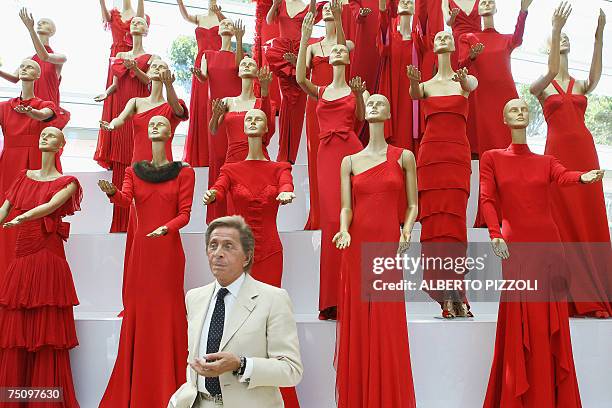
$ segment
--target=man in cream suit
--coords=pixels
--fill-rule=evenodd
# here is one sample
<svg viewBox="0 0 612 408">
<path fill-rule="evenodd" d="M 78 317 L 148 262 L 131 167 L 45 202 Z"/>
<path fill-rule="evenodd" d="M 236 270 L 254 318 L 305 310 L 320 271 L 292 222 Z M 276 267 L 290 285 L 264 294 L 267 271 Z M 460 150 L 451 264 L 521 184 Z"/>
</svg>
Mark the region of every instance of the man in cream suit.
<svg viewBox="0 0 612 408">
<path fill-rule="evenodd" d="M 301 379 L 303 370 L 300 357 L 298 337 L 290 299 L 286 291 L 254 280 L 248 273 L 253 262 L 254 240 L 251 230 L 241 216 L 218 218 L 210 224 L 206 233 L 206 248 L 211 271 L 217 280 L 209 285 L 191 290 L 186 295 L 189 353 L 187 371 L 187 382 L 178 389 L 169 402 L 168 408 L 279 408 L 284 406 L 279 387 L 289 387 L 297 385 Z"/>
</svg>

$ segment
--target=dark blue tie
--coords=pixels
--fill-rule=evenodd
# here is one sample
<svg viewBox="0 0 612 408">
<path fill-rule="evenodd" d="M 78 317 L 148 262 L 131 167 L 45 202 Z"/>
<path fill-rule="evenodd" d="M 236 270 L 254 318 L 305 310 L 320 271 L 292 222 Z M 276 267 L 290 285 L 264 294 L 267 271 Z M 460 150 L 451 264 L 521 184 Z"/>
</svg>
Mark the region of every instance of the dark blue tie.
<svg viewBox="0 0 612 408">
<path fill-rule="evenodd" d="M 225 308 L 224 298 L 230 291 L 226 288 L 220 288 L 216 296 L 216 302 L 211 321 L 208 333 L 206 353 L 209 354 L 218 352 L 224 330 Z M 212 396 L 221 395 L 221 389 L 219 377 L 205 377 L 205 387 Z"/>
</svg>

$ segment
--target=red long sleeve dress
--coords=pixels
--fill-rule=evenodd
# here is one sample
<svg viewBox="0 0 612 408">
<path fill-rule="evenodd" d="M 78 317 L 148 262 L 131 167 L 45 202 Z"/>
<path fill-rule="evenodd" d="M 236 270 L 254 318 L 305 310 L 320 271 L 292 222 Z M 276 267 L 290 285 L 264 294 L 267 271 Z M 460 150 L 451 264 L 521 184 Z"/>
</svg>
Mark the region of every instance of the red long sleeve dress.
<svg viewBox="0 0 612 408">
<path fill-rule="evenodd" d="M 190 106 L 191 116 L 187 136 L 184 147 L 183 160 L 194 167 L 204 167 L 209 165 L 208 126 L 207 118 L 209 118 L 208 109 L 209 105 L 208 92 L 208 81 L 200 82 L 194 75 L 192 81 Z M 202 57 L 206 51 L 211 50 L 218 51 L 221 47 L 221 38 L 218 33 L 218 25 L 210 28 L 196 27 L 195 33 L 198 49 L 194 65 L 195 68 L 200 68 Z"/>
<path fill-rule="evenodd" d="M 509 301 L 507 292 L 503 292 L 499 306 L 494 356 L 484 406 L 486 408 L 511 407 L 535 408 L 540 407 L 581 407 L 580 399 L 572 352 L 567 305 L 565 299 L 551 298 L 549 302 L 537 301 L 525 301 L 512 295 L 513 300 Z M 552 203 L 551 186 L 578 184 L 582 172 L 567 171 L 554 157 L 533 154 L 526 144 L 512 144 L 506 149 L 495 149 L 484 153 L 480 161 L 480 174 L 481 208 L 492 238 L 503 238 L 509 246 L 510 258 L 501 262 L 504 279 L 529 279 L 530 273 L 541 278 L 557 269 L 543 263 L 542 259 L 546 258 L 555 263 L 555 258 L 542 253 L 535 257 L 521 256 L 520 243 L 546 243 L 550 245 L 560 241 L 559 231 L 552 215 Z M 499 204 L 502 209 L 503 219 L 500 227 L 496 209 Z M 519 243 L 515 251 L 512 243 Z M 543 272 L 542 267 L 551 268 Z"/>
<path fill-rule="evenodd" d="M 80 210 L 82 191 L 77 179 L 71 176 L 64 176 L 52 181 L 38 181 L 27 178 L 27 170 L 22 170 L 7 193 L 7 199 L 13 207 L 15 216 L 20 215 L 40 205 L 48 203 L 54 195 L 73 182 L 78 188 L 74 195 L 58 209 L 45 217 L 25 222 L 16 228 L 17 239 L 13 248 L 13 259 L 6 274 L 0 278 L 0 381 L 3 387 L 61 387 L 63 394 L 63 402 L 42 405 L 64 408 L 78 408 L 71 371 L 69 351 L 78 345 L 72 308 L 79 303 L 74 286 L 70 269 L 65 257 L 64 242 L 69 236 L 69 225 L 61 219 Z M 37 403 L 13 404 L 0 405 L 35 407 Z"/>
<path fill-rule="evenodd" d="M 185 258 L 179 230 L 189 222 L 194 190 L 195 174 L 192 168 L 183 166 L 181 162 L 172 162 L 160 169 L 143 168 L 140 161 L 132 167 L 127 168 L 122 190 L 115 193 L 109 200 L 127 209 L 135 202 L 138 224 L 130 254 L 126 286 L 130 296 L 125 299 L 118 354 L 112 374 L 99 408 L 160 407 L 166 406 L 171 396 L 185 380 L 185 362 L 187 358 L 187 323 L 183 288 L 184 280 Z M 168 227 L 168 233 L 162 237 L 150 238 L 145 236 L 163 225 Z M 146 181 L 163 172 L 162 180 Z"/>
</svg>

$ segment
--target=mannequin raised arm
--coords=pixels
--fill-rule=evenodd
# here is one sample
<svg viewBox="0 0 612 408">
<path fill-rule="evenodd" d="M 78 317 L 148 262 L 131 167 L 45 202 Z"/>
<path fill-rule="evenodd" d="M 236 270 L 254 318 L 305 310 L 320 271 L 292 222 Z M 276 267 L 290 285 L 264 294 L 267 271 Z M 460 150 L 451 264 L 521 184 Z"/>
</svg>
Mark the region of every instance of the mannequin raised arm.
<svg viewBox="0 0 612 408">
<path fill-rule="evenodd" d="M 276 21 L 281 3 L 281 2 L 285 0 L 273 0 L 272 6 L 270 8 L 267 14 L 266 19 L 267 24 L 271 25 L 272 24 Z"/>
<path fill-rule="evenodd" d="M 451 9 L 450 7 L 449 0 L 441 0 L 441 7 L 445 23 L 450 27 L 454 26 L 457 15 L 460 13 L 460 9 L 456 8 Z M 475 0 L 478 1 L 480 0 Z"/>
<path fill-rule="evenodd" d="M 602 62 L 603 40 L 603 34 L 606 22 L 606 15 L 600 8 L 600 13 L 598 19 L 598 25 L 596 30 L 594 50 L 588 79 L 584 83 L 584 94 L 587 94 L 593 91 L 596 87 L 601 77 L 602 71 Z"/>
<path fill-rule="evenodd" d="M 183 0 L 177 0 L 177 2 L 179 9 L 180 13 L 184 20 L 197 25 L 198 23 L 197 15 L 190 14 L 184 4 Z"/>
<path fill-rule="evenodd" d="M 27 28 L 34 46 L 37 56 L 43 61 L 58 65 L 61 65 L 65 63 L 67 59 L 65 55 L 61 54 L 53 53 L 49 53 L 46 49 L 39 36 L 36 32 L 34 28 L 34 20 L 32 14 L 28 12 L 27 8 L 21 8 L 19 15 L 22 21 Z"/>
<path fill-rule="evenodd" d="M 144 0 L 138 0 L 138 4 L 136 14 L 136 16 L 143 18 L 145 18 Z"/>
<path fill-rule="evenodd" d="M 311 36 L 314 23 L 314 14 L 308 12 L 305 17 L 302 24 L 302 32 L 299 49 L 296 68 L 296 80 L 301 89 L 309 96 L 313 98 L 318 98 L 318 87 L 311 82 L 306 76 L 306 54 L 308 47 L 308 42 Z"/>
<path fill-rule="evenodd" d="M 104 0 L 99 0 L 101 11 L 102 18 L 103 22 L 108 23 L 111 21 L 111 16 L 106 5 L 106 1 Z"/>
</svg>

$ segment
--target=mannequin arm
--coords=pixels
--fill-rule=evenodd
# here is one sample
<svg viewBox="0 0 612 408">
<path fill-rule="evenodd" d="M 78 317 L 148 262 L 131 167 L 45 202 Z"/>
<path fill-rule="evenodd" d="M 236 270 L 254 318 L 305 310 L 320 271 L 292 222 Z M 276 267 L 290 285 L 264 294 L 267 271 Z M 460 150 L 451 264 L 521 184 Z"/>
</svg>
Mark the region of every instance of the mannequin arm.
<svg viewBox="0 0 612 408">
<path fill-rule="evenodd" d="M 168 228 L 168 232 L 178 232 L 183 227 L 189 223 L 193 199 L 195 179 L 195 171 L 191 168 L 183 168 L 179 174 L 179 188 L 178 215 L 164 225 Z"/>
<path fill-rule="evenodd" d="M 342 5 L 340 0 L 333 0 L 331 4 L 332 13 L 333 13 L 336 30 L 337 44 L 347 45 L 346 38 L 342 22 Z"/>
<path fill-rule="evenodd" d="M 102 17 L 103 22 L 108 23 L 111 21 L 111 16 L 106 6 L 105 0 L 100 0 L 100 5 Z"/>
<path fill-rule="evenodd" d="M 117 76 L 113 76 L 113 80 L 111 85 L 107 88 L 103 94 L 99 95 L 94 98 L 95 101 L 100 102 L 104 100 L 109 96 L 115 92 L 117 88 L 118 80 Z"/>
<path fill-rule="evenodd" d="M 317 7 L 316 0 L 310 0 L 309 5 L 309 12 L 312 13 L 313 16 L 317 16 Z"/>
<path fill-rule="evenodd" d="M 526 20 L 528 12 L 521 10 L 518 17 L 514 32 L 512 36 L 511 42 L 509 48 L 512 50 L 518 47 L 522 44 L 525 27 Z"/>
<path fill-rule="evenodd" d="M 318 88 L 310 80 L 306 78 L 306 54 L 308 47 L 308 41 L 312 33 L 312 29 L 314 22 L 314 14 L 308 13 L 303 21 L 302 32 L 296 66 L 296 80 L 301 89 L 309 96 L 316 99 L 318 98 Z"/>
<path fill-rule="evenodd" d="M 423 83 L 420 83 L 421 78 L 421 74 L 419 70 L 415 66 L 411 65 L 407 67 L 407 75 L 410 80 L 410 88 L 409 92 L 412 99 L 423 99 L 425 96 L 425 88 Z"/>
<path fill-rule="evenodd" d="M 11 221 L 4 225 L 5 227 L 9 226 L 11 227 L 16 226 L 24 222 L 39 219 L 47 216 L 53 213 L 71 198 L 77 190 L 77 186 L 75 182 L 71 182 L 66 187 L 54 194 L 50 201 L 33 208 L 23 214 L 16 217 Z"/>
<path fill-rule="evenodd" d="M 482 156 L 480 162 L 480 208 L 488 228 L 491 239 L 502 238 L 501 230 L 498 219 L 496 207 L 497 191 L 497 187 L 495 177 L 495 169 L 493 160 L 489 152 L 485 152 Z"/>
<path fill-rule="evenodd" d="M 455 24 L 456 18 L 460 10 L 457 9 L 451 10 L 450 5 L 448 0 L 441 0 L 441 7 L 445 23 L 450 27 L 453 27 Z"/>
<path fill-rule="evenodd" d="M 201 59 L 200 68 L 200 75 L 203 81 L 208 79 L 207 61 L 206 56 L 207 55 L 203 54 Z"/>
<path fill-rule="evenodd" d="M 402 168 L 404 172 L 405 180 L 405 186 L 407 202 L 407 207 L 403 224 L 403 230 L 408 232 L 408 236 L 411 233 L 418 214 L 418 195 L 416 173 L 416 162 L 413 153 L 407 150 L 404 150 L 401 157 L 402 164 Z"/>
<path fill-rule="evenodd" d="M 241 20 L 237 20 L 234 24 L 234 30 L 236 41 L 235 66 L 238 67 L 244 56 L 243 41 L 243 37 L 245 33 L 245 28 Z"/>
<path fill-rule="evenodd" d="M 554 182 L 561 186 L 565 185 L 569 185 L 576 184 L 581 182 L 581 176 L 587 172 L 579 171 L 570 171 L 561 164 L 559 160 L 553 157 L 551 160 L 551 182 Z"/>
<path fill-rule="evenodd" d="M 167 102 L 172 109 L 174 116 L 180 118 L 184 118 L 186 113 L 184 108 L 179 99 L 173 86 L 173 83 L 175 79 L 174 75 L 169 71 L 165 71 L 162 75 L 161 79 L 166 89 L 167 98 Z"/>
<path fill-rule="evenodd" d="M 605 15 L 601 9 L 595 37 L 595 42 L 591 66 L 588 80 L 584 83 L 584 93 L 587 94 L 593 91 L 596 87 L 601 77 L 602 71 L 602 62 L 603 40 L 603 33 L 605 25 Z"/>
<path fill-rule="evenodd" d="M 351 156 L 345 156 L 342 161 L 341 166 L 341 200 L 340 223 L 340 229 L 333 239 L 339 249 L 343 249 L 350 246 L 350 238 L 349 229 L 352 222 L 353 213 L 352 208 L 352 199 L 351 182 L 350 178 L 352 170 Z"/>
<path fill-rule="evenodd" d="M 137 10 L 136 14 L 138 17 L 145 18 L 144 1 L 145 0 L 138 0 Z"/>
<path fill-rule="evenodd" d="M 48 52 L 38 36 L 38 35 L 33 28 L 28 30 L 32 41 L 37 55 L 42 61 L 47 62 L 58 65 L 64 64 L 67 60 L 66 56 L 62 54 L 52 53 Z"/>
<path fill-rule="evenodd" d="M 293 180 L 291 170 L 290 164 L 287 168 L 283 169 L 280 175 L 279 180 L 279 186 L 278 193 L 285 192 L 293 192 L 294 190 Z"/>
<path fill-rule="evenodd" d="M 133 171 L 131 167 L 128 167 L 126 170 L 122 187 L 116 190 L 115 193 L 109 196 L 107 195 L 112 203 L 124 208 L 129 208 L 132 203 L 133 199 L 134 192 L 133 177 Z"/>
<path fill-rule="evenodd" d="M 229 176 L 226 171 L 222 168 L 219 176 L 210 190 L 216 190 L 216 201 L 220 201 L 224 200 L 227 193 L 230 189 L 231 185 L 231 180 Z"/>
<path fill-rule="evenodd" d="M 146 73 L 141 70 L 136 64 L 132 69 L 135 74 L 136 78 L 142 83 L 144 84 L 148 84 L 152 81 L 151 80 L 146 74 Z"/>
<path fill-rule="evenodd" d="M 112 119 L 108 126 L 111 130 L 115 130 L 121 127 L 125 124 L 125 121 L 129 119 L 133 115 L 136 113 L 136 109 L 137 105 L 136 98 L 131 98 L 117 118 Z"/>
<path fill-rule="evenodd" d="M 15 83 L 19 82 L 19 78 L 17 74 L 17 70 L 12 74 L 2 70 L 0 70 L 0 78 L 2 78 L 12 83 Z"/>
<path fill-rule="evenodd" d="M 280 5 L 282 0 L 273 0 L 273 1 L 272 5 L 267 14 L 266 19 L 267 24 L 272 25 L 277 19 L 278 14 Z"/>
<path fill-rule="evenodd" d="M 214 135 L 216 134 L 218 129 L 223 122 L 225 114 L 228 111 L 226 99 L 222 100 L 213 100 L 211 106 L 213 110 L 209 124 L 209 131 Z"/>
<path fill-rule="evenodd" d="M 27 107 L 20 105 L 13 109 L 18 113 L 23 114 L 32 119 L 39 121 L 45 121 L 50 119 L 55 115 L 52 109 L 47 107 L 40 109 L 34 109 L 30 107 Z"/>
<path fill-rule="evenodd" d="M 184 4 L 183 0 L 177 0 L 178 5 L 180 13 L 184 20 L 197 25 L 198 24 L 197 17 L 196 15 L 191 15 Z"/>
<path fill-rule="evenodd" d="M 12 208 L 12 207 L 11 203 L 7 200 L 5 200 L 3 204 L 0 208 L 0 225 L 4 223 L 4 221 L 9 214 Z"/>
</svg>

